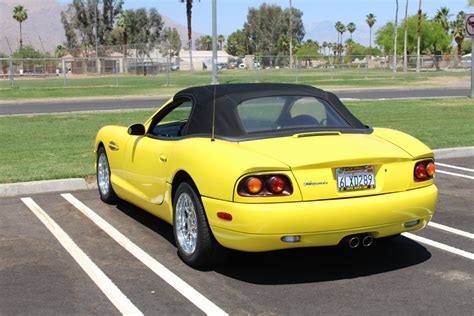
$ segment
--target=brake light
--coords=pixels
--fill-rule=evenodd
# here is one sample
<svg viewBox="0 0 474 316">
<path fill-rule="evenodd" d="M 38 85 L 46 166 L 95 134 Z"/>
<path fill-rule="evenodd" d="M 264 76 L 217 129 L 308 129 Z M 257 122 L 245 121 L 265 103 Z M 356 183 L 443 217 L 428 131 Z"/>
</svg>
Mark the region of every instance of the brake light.
<svg viewBox="0 0 474 316">
<path fill-rule="evenodd" d="M 268 181 L 268 186 L 270 190 L 274 193 L 279 194 L 285 189 L 285 185 L 286 185 L 285 181 L 282 177 L 274 176 L 275 177 L 271 177 Z"/>
<path fill-rule="evenodd" d="M 427 160 L 416 163 L 414 171 L 414 177 L 415 181 L 424 181 L 432 179 L 435 173 L 435 165 L 433 161 L 431 160 Z"/>
<path fill-rule="evenodd" d="M 237 189 L 239 196 L 287 196 L 293 194 L 293 188 L 291 182 L 287 176 L 283 175 L 254 175 L 243 178 L 239 183 Z"/>
</svg>

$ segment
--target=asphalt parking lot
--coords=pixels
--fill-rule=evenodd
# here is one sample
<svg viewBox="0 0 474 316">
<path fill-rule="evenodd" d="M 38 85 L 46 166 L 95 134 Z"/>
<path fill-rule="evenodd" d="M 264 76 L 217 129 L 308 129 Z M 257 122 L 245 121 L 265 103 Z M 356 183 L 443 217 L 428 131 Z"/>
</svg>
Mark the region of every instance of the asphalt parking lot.
<svg viewBox="0 0 474 316">
<path fill-rule="evenodd" d="M 171 226 L 133 206 L 123 202 L 116 206 L 106 205 L 100 201 L 96 190 L 57 193 L 0 199 L 0 315 L 25 314 L 177 314 L 227 314 L 237 315 L 258 314 L 262 315 L 285 314 L 440 314 L 472 315 L 474 308 L 474 157 L 438 160 L 436 182 L 440 191 L 438 207 L 432 224 L 424 230 L 385 241 L 376 241 L 372 247 L 353 250 L 337 247 L 289 250 L 258 254 L 234 252 L 228 262 L 211 270 L 198 271 L 188 267 L 177 257 Z"/>
</svg>

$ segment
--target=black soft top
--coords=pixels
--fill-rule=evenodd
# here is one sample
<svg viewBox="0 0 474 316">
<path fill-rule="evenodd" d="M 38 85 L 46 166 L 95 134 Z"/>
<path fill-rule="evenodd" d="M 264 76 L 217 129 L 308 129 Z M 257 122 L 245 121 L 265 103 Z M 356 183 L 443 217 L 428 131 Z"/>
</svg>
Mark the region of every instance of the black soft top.
<svg viewBox="0 0 474 316">
<path fill-rule="evenodd" d="M 237 110 L 237 106 L 244 101 L 256 98 L 275 96 L 309 96 L 319 98 L 328 102 L 342 117 L 352 128 L 340 132 L 359 132 L 369 129 L 349 112 L 336 95 L 308 85 L 273 83 L 246 83 L 242 84 L 227 84 L 200 86 L 188 88 L 178 92 L 174 97 L 174 101 L 183 98 L 191 99 L 195 105 L 188 121 L 186 135 L 205 134 L 211 134 L 212 130 L 214 100 L 215 98 L 215 135 L 226 137 L 247 137 L 246 133 L 242 126 Z"/>
</svg>

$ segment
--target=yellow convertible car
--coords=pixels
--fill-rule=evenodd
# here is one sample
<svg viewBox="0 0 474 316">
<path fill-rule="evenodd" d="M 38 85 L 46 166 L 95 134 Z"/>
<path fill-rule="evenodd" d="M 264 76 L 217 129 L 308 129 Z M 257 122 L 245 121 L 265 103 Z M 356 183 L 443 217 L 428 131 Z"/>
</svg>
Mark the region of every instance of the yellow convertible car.
<svg viewBox="0 0 474 316">
<path fill-rule="evenodd" d="M 396 130 L 369 127 L 358 121 L 334 94 L 304 85 L 276 84 L 227 84 L 223 85 L 193 87 L 180 91 L 145 122 L 126 127 L 106 126 L 98 132 L 95 144 L 97 179 L 101 200 L 111 204 L 118 198 L 128 201 L 172 224 L 179 255 L 188 264 L 195 267 L 214 263 L 222 259 L 227 248 L 255 252 L 289 248 L 337 245 L 343 243 L 352 248 L 370 246 L 375 239 L 424 228 L 434 215 L 438 193 L 433 181 L 435 168 L 432 150 L 416 139 Z"/>
</svg>

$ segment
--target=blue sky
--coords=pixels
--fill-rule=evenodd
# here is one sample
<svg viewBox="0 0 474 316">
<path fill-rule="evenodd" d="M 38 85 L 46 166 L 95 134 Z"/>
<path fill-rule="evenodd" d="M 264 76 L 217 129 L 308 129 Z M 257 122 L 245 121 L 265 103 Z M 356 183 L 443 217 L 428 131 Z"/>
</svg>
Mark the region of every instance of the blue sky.
<svg viewBox="0 0 474 316">
<path fill-rule="evenodd" d="M 394 20 L 395 0 L 293 0 L 293 6 L 304 12 L 303 19 L 308 32 L 312 26 L 322 21 L 334 22 L 339 20 L 346 24 L 351 21 L 357 24 L 360 32 L 365 32 L 365 16 L 369 13 L 374 13 L 377 17 L 376 26 L 380 26 L 389 20 Z M 217 0 L 218 8 L 218 32 L 227 35 L 237 29 L 242 27 L 247 15 L 248 7 L 256 7 L 265 2 L 278 4 L 283 7 L 288 6 L 289 0 L 273 0 L 268 1 L 252 0 Z M 125 8 L 156 7 L 160 13 L 169 17 L 181 24 L 186 25 L 185 4 L 175 0 L 125 0 Z M 193 11 L 193 31 L 207 34 L 211 34 L 211 0 L 195 0 Z M 456 13 L 461 10 L 468 12 L 467 0 L 423 0 L 423 11 L 427 12 L 429 16 L 433 16 L 437 9 L 443 6 L 449 7 L 452 13 Z M 418 7 L 418 0 L 409 0 L 409 14 L 416 14 Z M 399 14 L 403 17 L 405 0 L 399 0 L 400 6 Z M 71 2 L 67 0 L 59 0 L 64 3 Z M 309 33 L 314 34 L 314 30 Z"/>
</svg>

